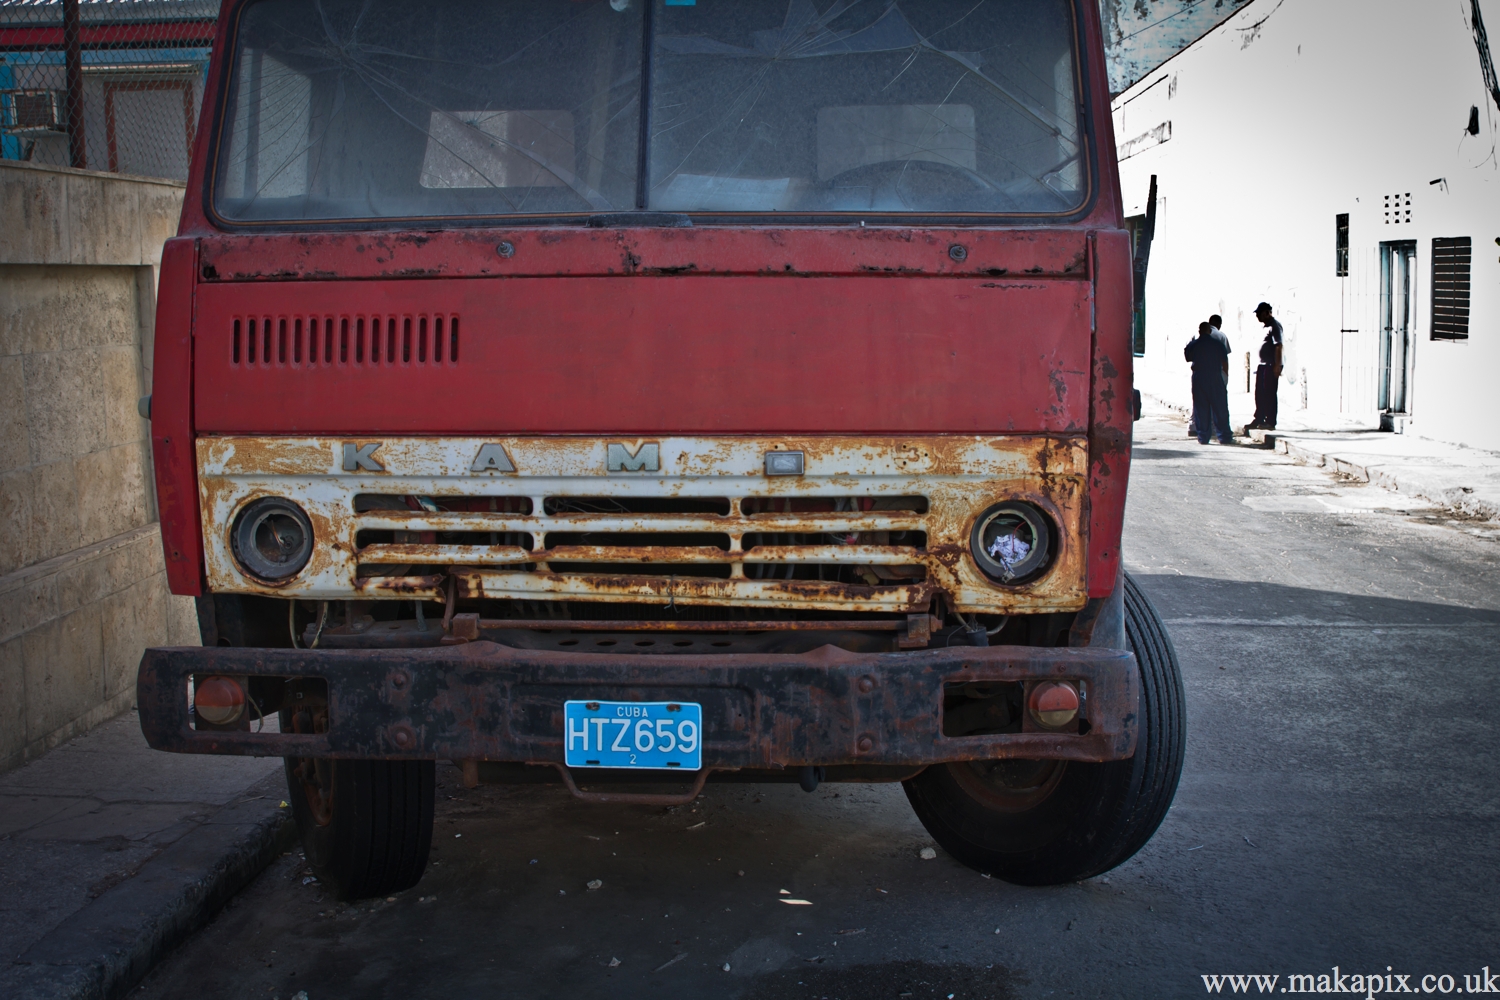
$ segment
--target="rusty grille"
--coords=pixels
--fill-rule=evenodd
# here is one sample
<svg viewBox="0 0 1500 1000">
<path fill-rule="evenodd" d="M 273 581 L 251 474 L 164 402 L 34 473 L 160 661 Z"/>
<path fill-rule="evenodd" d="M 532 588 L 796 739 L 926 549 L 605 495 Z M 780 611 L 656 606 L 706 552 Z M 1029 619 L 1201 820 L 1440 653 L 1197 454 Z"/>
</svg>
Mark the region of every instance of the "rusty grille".
<svg viewBox="0 0 1500 1000">
<path fill-rule="evenodd" d="M 926 577 L 927 502 L 925 497 L 634 498 L 630 497 L 550 496 L 539 506 L 541 514 L 496 511 L 486 498 L 434 498 L 392 497 L 379 508 L 357 514 L 356 535 L 358 574 L 363 578 L 428 574 L 453 567 L 482 568 L 502 573 L 820 581 L 868 585 L 920 582 Z"/>
<path fill-rule="evenodd" d="M 353 366 L 375 368 L 401 366 L 438 366 L 458 364 L 460 353 L 460 320 L 456 314 L 346 315 L 250 315 L 234 317 L 231 324 L 231 366 L 247 370 L 290 366 L 311 369 Z"/>
<path fill-rule="evenodd" d="M 984 613 L 1076 609 L 1084 602 L 1084 547 L 1080 543 L 1087 447 L 1082 438 L 956 436 L 915 438 L 664 437 L 650 442 L 653 469 L 611 470 L 612 454 L 646 455 L 646 442 L 598 437 L 395 437 L 366 442 L 377 468 L 346 468 L 353 441 L 338 438 L 232 437 L 198 439 L 206 575 L 214 590 L 314 599 L 489 599 L 890 613 L 918 611 L 940 597 L 958 611 Z M 305 571 L 277 588 L 241 573 L 229 544 L 230 529 L 244 505 L 264 495 L 292 497 L 307 510 L 319 542 Z M 1036 504 L 1059 529 L 1050 570 L 1022 586 L 996 586 L 969 557 L 969 534 L 976 514 L 1002 499 Z M 766 455 L 791 448 L 806 455 L 803 475 L 766 475 Z M 294 356 L 295 324 L 288 323 L 288 364 Z"/>
</svg>

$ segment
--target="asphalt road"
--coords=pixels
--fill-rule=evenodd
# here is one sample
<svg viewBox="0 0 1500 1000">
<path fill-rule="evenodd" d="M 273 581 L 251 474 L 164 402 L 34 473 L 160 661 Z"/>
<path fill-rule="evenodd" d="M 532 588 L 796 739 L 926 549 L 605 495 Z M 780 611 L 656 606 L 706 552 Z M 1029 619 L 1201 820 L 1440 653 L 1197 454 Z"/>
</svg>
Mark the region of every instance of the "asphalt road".
<svg viewBox="0 0 1500 1000">
<path fill-rule="evenodd" d="M 816 998 L 1185 997 L 1206 995 L 1205 974 L 1275 974 L 1278 994 L 1291 974 L 1380 974 L 1420 992 L 1423 975 L 1462 977 L 1500 966 L 1500 730 L 1495 681 L 1500 663 L 1500 532 L 1375 488 L 1345 482 L 1260 449 L 1196 445 L 1173 419 L 1139 423 L 1125 551 L 1128 565 L 1166 617 L 1183 665 L 1189 710 L 1188 760 L 1174 807 L 1153 841 L 1108 876 L 1050 889 L 1012 887 L 920 850 L 931 845 L 898 786 L 711 786 L 696 806 L 673 809 L 587 805 L 552 787 L 461 789 L 455 769 L 442 765 L 434 859 L 421 885 L 390 900 L 335 904 L 292 852 L 268 870 L 207 928 L 161 964 L 135 994 L 142 998 L 336 998 L 643 997 Z M 783 905 L 781 889 L 813 905 Z"/>
</svg>

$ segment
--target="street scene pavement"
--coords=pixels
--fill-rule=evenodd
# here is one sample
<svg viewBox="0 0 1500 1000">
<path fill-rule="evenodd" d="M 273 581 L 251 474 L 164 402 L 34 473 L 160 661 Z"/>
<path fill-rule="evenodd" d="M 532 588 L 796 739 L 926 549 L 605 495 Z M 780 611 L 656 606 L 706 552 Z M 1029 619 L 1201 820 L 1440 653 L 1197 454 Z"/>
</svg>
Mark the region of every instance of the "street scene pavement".
<svg viewBox="0 0 1500 1000">
<path fill-rule="evenodd" d="M 422 882 L 397 896 L 351 904 L 335 902 L 294 847 L 273 863 L 208 925 L 157 966 L 132 996 L 143 998 L 324 998 L 717 996 L 743 998 L 1186 997 L 1233 990 L 1225 976 L 1280 977 L 1263 991 L 1281 993 L 1293 976 L 1387 975 L 1419 992 L 1424 976 L 1474 977 L 1500 966 L 1496 814 L 1500 796 L 1500 711 L 1487 693 L 1500 661 L 1500 525 L 1304 463 L 1267 447 L 1197 445 L 1178 416 L 1160 408 L 1138 424 L 1125 541 L 1126 565 L 1164 615 L 1181 660 L 1188 705 L 1188 756 L 1174 806 L 1154 838 L 1133 858 L 1105 876 L 1053 888 L 1021 888 L 976 874 L 937 849 L 915 818 L 899 785 L 824 784 L 810 795 L 793 785 L 712 784 L 694 805 L 670 807 L 587 805 L 555 785 L 463 788 L 458 770 L 441 763 L 433 857 Z"/>
</svg>

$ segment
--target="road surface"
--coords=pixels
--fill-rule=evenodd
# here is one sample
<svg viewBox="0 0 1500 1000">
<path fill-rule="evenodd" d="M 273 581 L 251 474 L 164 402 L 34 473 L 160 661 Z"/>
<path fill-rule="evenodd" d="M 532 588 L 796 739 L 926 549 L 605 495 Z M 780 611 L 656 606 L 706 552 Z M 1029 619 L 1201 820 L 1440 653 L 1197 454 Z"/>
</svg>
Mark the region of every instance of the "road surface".
<svg viewBox="0 0 1500 1000">
<path fill-rule="evenodd" d="M 463 790 L 453 767 L 442 764 L 433 863 L 419 886 L 392 899 L 349 905 L 333 902 L 292 851 L 149 976 L 138 998 L 343 998 L 632 997 L 815 998 L 1202 997 L 1218 975 L 1275 975 L 1278 995 L 1291 975 L 1382 976 L 1381 986 L 1437 987 L 1500 965 L 1500 707 L 1495 700 L 1500 632 L 1500 526 L 1462 520 L 1379 488 L 1343 481 L 1259 448 L 1200 446 L 1163 414 L 1139 423 L 1125 549 L 1128 566 L 1166 617 L 1183 666 L 1190 723 L 1185 773 L 1173 808 L 1152 842 L 1108 876 L 1055 888 L 1020 888 L 977 875 L 942 853 L 923 861 L 929 841 L 898 785 L 712 786 L 697 804 L 673 809 L 588 805 L 551 786 Z"/>
</svg>

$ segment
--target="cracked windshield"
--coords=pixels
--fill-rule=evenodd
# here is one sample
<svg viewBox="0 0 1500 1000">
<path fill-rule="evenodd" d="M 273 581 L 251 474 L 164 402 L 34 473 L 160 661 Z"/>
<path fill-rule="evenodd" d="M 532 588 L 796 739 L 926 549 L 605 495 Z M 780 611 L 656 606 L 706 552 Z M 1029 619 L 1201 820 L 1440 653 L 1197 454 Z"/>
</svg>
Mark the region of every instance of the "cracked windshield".
<svg viewBox="0 0 1500 1000">
<path fill-rule="evenodd" d="M 261 0 L 241 18 L 214 184 L 214 207 L 226 222 L 581 215 L 646 210 L 677 213 L 903 213 L 1062 214 L 1081 206 L 1088 188 L 1077 106 L 1072 8 L 1065 0 L 974 0 L 916 2 L 671 0 L 648 11 L 643 0 L 576 2 L 433 0 L 418 6 L 397 0 Z"/>
</svg>

